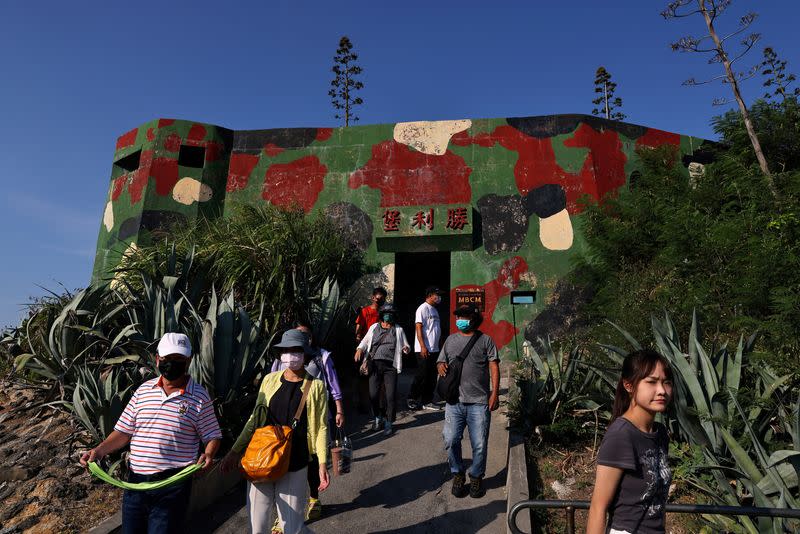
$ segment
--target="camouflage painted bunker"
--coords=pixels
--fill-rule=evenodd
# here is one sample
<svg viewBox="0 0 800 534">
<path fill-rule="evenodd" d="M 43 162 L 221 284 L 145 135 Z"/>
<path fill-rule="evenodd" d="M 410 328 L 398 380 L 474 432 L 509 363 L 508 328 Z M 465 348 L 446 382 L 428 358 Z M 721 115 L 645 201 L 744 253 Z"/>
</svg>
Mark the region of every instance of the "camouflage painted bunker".
<svg viewBox="0 0 800 534">
<path fill-rule="evenodd" d="M 446 330 L 457 298 L 477 300 L 484 310 L 483 330 L 492 336 L 505 357 L 513 357 L 514 340 L 535 333 L 537 317 L 542 321 L 559 280 L 568 272 L 571 258 L 582 249 L 580 196 L 589 195 L 598 199 L 625 186 L 640 166 L 635 148 L 668 144 L 679 148 L 685 167 L 693 161 L 703 140 L 659 130 L 582 115 L 557 115 L 538 117 L 401 123 L 342 128 L 304 128 L 239 131 L 184 120 L 158 119 L 127 132 L 117 140 L 109 190 L 98 241 L 93 277 L 100 278 L 113 270 L 128 247 L 144 244 L 177 222 L 228 215 L 237 204 L 298 205 L 307 212 L 323 210 L 341 227 L 343 234 L 365 250 L 368 262 L 382 267 L 382 282 L 390 289 L 410 331 L 414 308 L 422 299 L 422 288 L 433 283 L 449 291 L 441 313 Z M 511 290 L 536 290 L 535 304 L 512 308 L 509 298 Z"/>
</svg>

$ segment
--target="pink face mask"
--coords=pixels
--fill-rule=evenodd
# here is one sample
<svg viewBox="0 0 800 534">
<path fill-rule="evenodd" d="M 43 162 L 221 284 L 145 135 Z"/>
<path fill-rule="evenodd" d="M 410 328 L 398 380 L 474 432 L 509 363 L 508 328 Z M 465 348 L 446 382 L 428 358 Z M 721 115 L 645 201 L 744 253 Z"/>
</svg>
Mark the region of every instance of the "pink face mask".
<svg viewBox="0 0 800 534">
<path fill-rule="evenodd" d="M 304 354 L 301 352 L 294 352 L 290 353 L 285 353 L 281 354 L 281 362 L 287 366 L 290 369 L 295 371 L 300 369 L 303 367 L 304 359 Z"/>
</svg>

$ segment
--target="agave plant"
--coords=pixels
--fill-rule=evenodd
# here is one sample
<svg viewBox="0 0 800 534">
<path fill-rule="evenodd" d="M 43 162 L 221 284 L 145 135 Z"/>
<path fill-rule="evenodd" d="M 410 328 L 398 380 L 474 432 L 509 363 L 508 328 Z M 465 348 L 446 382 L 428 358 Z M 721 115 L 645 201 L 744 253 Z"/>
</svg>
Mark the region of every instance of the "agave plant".
<svg viewBox="0 0 800 534">
<path fill-rule="evenodd" d="M 575 347 L 567 354 L 560 350 L 556 354 L 549 339 L 539 339 L 541 347 L 541 356 L 527 340 L 523 345 L 524 355 L 521 361 L 517 364 L 514 379 L 517 391 L 512 400 L 511 411 L 515 420 L 528 428 L 551 424 L 565 414 L 573 414 L 577 411 L 597 411 L 602 407 L 586 393 L 593 390 L 589 387 L 596 379 L 595 372 L 583 364 L 580 348 Z"/>
<path fill-rule="evenodd" d="M 42 337 L 37 344 L 32 341 L 30 330 L 20 340 L 20 345 L 29 350 L 16 356 L 14 363 L 15 372 L 25 372 L 32 384 L 50 390 L 49 398 L 68 398 L 75 386 L 79 366 L 95 364 L 111 357 L 139 353 L 144 349 L 134 336 L 135 328 L 120 326 L 124 321 L 123 313 L 130 305 L 113 302 L 106 287 L 102 285 L 91 285 L 78 293 L 66 304 L 56 317 L 49 317 L 46 321 L 49 326 L 47 338 Z M 32 325 L 34 317 L 26 322 Z M 36 346 L 43 347 L 36 351 Z"/>
<path fill-rule="evenodd" d="M 317 296 L 311 299 L 310 306 L 310 321 L 316 340 L 319 345 L 326 345 L 345 306 L 344 300 L 340 300 L 339 284 L 330 277 L 326 278 L 320 291 Z"/>
<path fill-rule="evenodd" d="M 783 448 L 768 454 L 766 445 L 772 438 L 771 422 L 777 417 L 795 443 L 800 434 L 800 424 L 797 418 L 798 403 L 788 414 L 775 393 L 785 393 L 791 376 L 778 376 L 766 366 L 760 366 L 753 374 L 753 399 L 746 408 L 742 408 L 740 392 L 746 358 L 752 351 L 756 337 L 742 338 L 733 352 L 725 345 L 707 351 L 702 345 L 699 320 L 694 314 L 686 351 L 682 346 L 680 338 L 669 315 L 665 314 L 663 320 L 654 316 L 651 321 L 656 349 L 669 360 L 674 372 L 675 392 L 675 422 L 679 435 L 689 443 L 700 448 L 707 464 L 697 469 L 698 473 L 710 473 L 716 483 L 713 487 L 698 477 L 691 482 L 711 499 L 722 504 L 738 505 L 743 501 L 752 501 L 756 506 L 797 508 L 798 472 L 800 468 L 800 451 Z M 781 519 L 762 518 L 755 520 L 745 517 L 704 516 L 716 528 L 734 532 L 783 532 L 787 523 Z M 617 361 L 628 353 L 619 347 L 603 345 L 604 349 Z M 614 324 L 635 350 L 642 347 L 630 334 Z"/>
<path fill-rule="evenodd" d="M 253 320 L 242 306 L 236 304 L 233 291 L 220 301 L 213 287 L 207 316 L 203 319 L 192 309 L 192 313 L 201 333 L 197 350 L 189 370 L 194 379 L 204 386 L 215 401 L 223 427 L 228 434 L 233 435 L 238 432 L 243 417 L 254 400 L 255 382 L 259 372 L 269 366 L 268 350 L 274 338 L 279 316 L 268 322 L 264 317 L 264 304 L 261 305 L 259 316 Z"/>
<path fill-rule="evenodd" d="M 125 362 L 139 362 L 139 356 L 125 356 L 104 361 L 104 368 L 83 366 L 78 368 L 77 378 L 70 403 L 64 403 L 67 408 L 73 411 L 81 425 L 89 432 L 93 439 L 93 443 L 99 443 L 110 434 L 133 393 L 142 380 L 142 375 L 135 370 L 135 366 L 125 365 Z"/>
</svg>

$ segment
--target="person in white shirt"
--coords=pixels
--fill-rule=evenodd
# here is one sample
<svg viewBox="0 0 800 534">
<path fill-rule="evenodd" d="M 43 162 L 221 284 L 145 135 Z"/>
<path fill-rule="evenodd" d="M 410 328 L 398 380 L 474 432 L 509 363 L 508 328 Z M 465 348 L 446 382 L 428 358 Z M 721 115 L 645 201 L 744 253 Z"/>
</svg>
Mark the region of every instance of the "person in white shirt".
<svg viewBox="0 0 800 534">
<path fill-rule="evenodd" d="M 424 302 L 417 309 L 415 315 L 415 352 L 417 359 L 417 371 L 409 392 L 407 404 L 410 409 L 438 409 L 432 402 L 436 381 L 437 372 L 436 364 L 440 349 L 439 345 L 441 336 L 440 318 L 436 306 L 441 303 L 441 290 L 435 286 L 431 286 L 426 289 Z"/>
</svg>

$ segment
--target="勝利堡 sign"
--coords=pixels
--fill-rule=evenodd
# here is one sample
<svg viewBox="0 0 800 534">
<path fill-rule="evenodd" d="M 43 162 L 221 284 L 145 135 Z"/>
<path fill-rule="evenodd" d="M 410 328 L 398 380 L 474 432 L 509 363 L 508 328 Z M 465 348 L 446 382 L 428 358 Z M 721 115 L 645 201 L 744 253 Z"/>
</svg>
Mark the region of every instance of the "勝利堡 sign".
<svg viewBox="0 0 800 534">
<path fill-rule="evenodd" d="M 474 290 L 456 290 L 456 298 L 455 307 L 457 308 L 464 305 L 475 305 L 479 311 L 484 312 L 485 310 L 485 290 L 481 289 L 476 289 Z"/>
<path fill-rule="evenodd" d="M 374 219 L 377 223 L 376 240 L 378 251 L 385 252 L 412 252 L 462 250 L 472 250 L 475 246 L 473 235 L 474 231 L 473 210 L 471 205 L 450 205 L 398 206 L 380 208 Z"/>
</svg>

